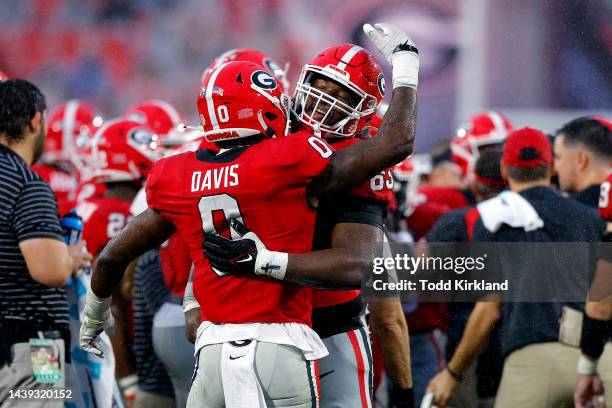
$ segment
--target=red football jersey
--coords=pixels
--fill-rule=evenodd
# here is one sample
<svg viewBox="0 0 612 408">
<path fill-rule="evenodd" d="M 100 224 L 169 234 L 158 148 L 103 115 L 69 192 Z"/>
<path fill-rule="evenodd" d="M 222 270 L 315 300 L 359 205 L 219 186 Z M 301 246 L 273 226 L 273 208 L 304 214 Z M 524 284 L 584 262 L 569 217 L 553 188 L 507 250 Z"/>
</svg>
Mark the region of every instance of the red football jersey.
<svg viewBox="0 0 612 408">
<path fill-rule="evenodd" d="M 228 219 L 241 219 L 246 227 L 256 232 L 269 249 L 293 253 L 311 252 L 315 221 L 315 212 L 307 201 L 306 186 L 327 166 L 333 151 L 326 142 L 303 131 L 287 137 L 266 140 L 251 146 L 232 149 L 218 154 L 205 150 L 185 153 L 161 160 L 156 163 L 147 180 L 147 200 L 149 207 L 158 211 L 176 226 L 177 230 L 188 244 L 195 267 L 194 278 L 194 293 L 201 306 L 202 319 L 215 323 L 278 323 L 297 322 L 311 326 L 311 290 L 303 286 L 275 280 L 267 277 L 219 276 L 211 269 L 202 249 L 205 233 L 215 233 L 228 237 L 236 232 L 229 230 Z"/>
<path fill-rule="evenodd" d="M 352 189 L 348 195 L 380 201 L 383 205 L 387 206 L 390 194 L 393 190 L 393 181 L 391 169 L 387 169 L 366 182 Z M 360 294 L 360 290 L 323 290 L 313 289 L 313 307 L 316 308 L 328 307 L 348 302 L 356 298 Z M 351 138 L 349 139 L 340 139 L 332 144 L 335 150 L 341 150 L 361 140 L 357 138 Z"/>
<path fill-rule="evenodd" d="M 161 246 L 159 251 L 161 268 L 166 286 L 172 293 L 183 298 L 185 289 L 190 273 L 192 263 L 188 245 L 183 239 L 180 234 L 175 233 Z"/>
<path fill-rule="evenodd" d="M 106 187 L 104 183 L 94 183 L 90 181 L 86 181 L 79 184 L 76 190 L 76 199 L 77 205 L 84 201 L 96 198 L 99 198 L 103 196 L 106 190 Z"/>
<path fill-rule="evenodd" d="M 43 180 L 47 182 L 53 191 L 56 197 L 60 213 L 62 216 L 74 208 L 76 204 L 76 191 L 78 183 L 76 177 L 72 174 L 64 170 L 52 165 L 43 163 L 32 166 L 32 170 L 36 172 Z"/>
<path fill-rule="evenodd" d="M 87 250 L 96 258 L 109 241 L 123 229 L 131 217 L 130 207 L 132 202 L 115 197 L 98 197 L 78 203 L 77 212 L 83 219 L 84 226 L 83 231 L 82 238 L 87 241 Z"/>
<path fill-rule="evenodd" d="M 612 185 L 612 173 L 610 173 L 600 187 L 599 210 L 601 217 L 608 222 L 612 221 L 612 205 L 611 201 Z"/>
</svg>

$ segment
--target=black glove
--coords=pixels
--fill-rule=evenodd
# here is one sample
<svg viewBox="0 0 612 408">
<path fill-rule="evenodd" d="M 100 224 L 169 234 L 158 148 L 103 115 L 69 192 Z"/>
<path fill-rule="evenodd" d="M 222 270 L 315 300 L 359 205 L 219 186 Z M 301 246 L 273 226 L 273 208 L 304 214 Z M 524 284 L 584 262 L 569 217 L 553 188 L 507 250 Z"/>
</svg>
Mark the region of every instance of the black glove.
<svg viewBox="0 0 612 408">
<path fill-rule="evenodd" d="M 220 276 L 224 276 L 228 274 L 236 275 L 255 274 L 255 263 L 258 252 L 255 242 L 251 239 L 246 239 L 230 240 L 217 235 L 206 234 L 203 247 L 205 251 L 204 254 L 209 261 L 215 273 Z"/>
</svg>

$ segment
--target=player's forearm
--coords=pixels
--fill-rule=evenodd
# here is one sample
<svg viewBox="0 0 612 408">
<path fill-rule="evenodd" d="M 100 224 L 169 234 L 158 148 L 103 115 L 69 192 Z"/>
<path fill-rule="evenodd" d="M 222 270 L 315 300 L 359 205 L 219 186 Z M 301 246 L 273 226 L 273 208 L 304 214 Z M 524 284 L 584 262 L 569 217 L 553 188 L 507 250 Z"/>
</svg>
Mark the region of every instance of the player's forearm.
<svg viewBox="0 0 612 408">
<path fill-rule="evenodd" d="M 110 297 L 120 283 L 127 268 L 131 260 L 126 260 L 120 259 L 107 255 L 103 252 L 98 259 L 92 276 L 91 287 L 93 293 L 100 298 Z"/>
<path fill-rule="evenodd" d="M 286 274 L 284 280 L 308 286 L 312 286 L 324 288 L 343 289 L 355 289 L 360 288 L 368 262 L 352 254 L 351 251 L 341 248 L 335 248 L 333 249 L 323 250 L 302 254 L 289 254 Z"/>
<path fill-rule="evenodd" d="M 499 307 L 499 302 L 478 302 L 471 313 L 461 340 L 453 356 L 447 365 L 453 372 L 461 375 L 475 360 L 484 349 L 495 324 L 500 318 Z"/>
<path fill-rule="evenodd" d="M 408 87 L 400 87 L 393 90 L 393 97 L 377 135 L 369 140 L 361 141 L 335 153 L 333 160 L 321 175 L 315 179 L 309 188 L 309 193 L 314 196 L 321 196 L 347 190 L 364 182 L 383 170 L 396 164 L 412 153 L 416 129 L 416 90 Z"/>
<path fill-rule="evenodd" d="M 417 93 L 416 89 L 407 87 L 400 87 L 394 89 L 391 103 L 384 117 L 381 125 L 376 136 L 371 139 L 373 145 L 371 153 L 379 155 L 381 159 L 387 161 L 381 168 L 376 170 L 376 173 L 381 170 L 390 167 L 404 159 L 412 153 L 416 134 L 416 103 Z"/>
<path fill-rule="evenodd" d="M 410 355 L 409 332 L 400 302 L 394 299 L 371 301 L 369 305 L 371 313 L 370 318 L 373 331 L 376 335 L 382 354 L 385 371 L 396 388 L 407 389 L 412 387 L 412 379 Z"/>
</svg>

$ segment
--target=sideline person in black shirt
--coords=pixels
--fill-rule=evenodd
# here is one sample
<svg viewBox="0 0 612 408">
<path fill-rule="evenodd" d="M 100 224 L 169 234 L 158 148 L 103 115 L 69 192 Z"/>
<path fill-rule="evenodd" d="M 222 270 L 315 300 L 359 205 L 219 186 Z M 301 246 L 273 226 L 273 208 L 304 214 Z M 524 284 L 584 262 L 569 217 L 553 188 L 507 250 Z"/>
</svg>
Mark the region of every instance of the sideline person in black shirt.
<svg viewBox="0 0 612 408">
<path fill-rule="evenodd" d="M 26 81 L 17 79 L 0 82 L 0 197 L 0 305 L 0 405 L 15 397 L 17 391 L 44 389 L 50 385 L 37 382 L 33 368 L 32 355 L 50 356 L 53 361 L 52 367 L 61 373 L 54 386 L 64 388 L 66 370 L 63 362 L 69 359 L 69 343 L 70 339 L 68 305 L 64 286 L 73 272 L 89 264 L 91 257 L 84 248 L 84 243 L 67 246 L 64 242 L 55 196 L 50 188 L 30 167 L 40 156 L 44 147 L 46 105 L 44 97 L 37 87 Z M 30 340 L 44 337 L 42 348 L 30 347 Z M 30 401 L 32 407 L 42 406 L 49 401 L 40 400 Z"/>
<path fill-rule="evenodd" d="M 559 342 L 559 323 L 564 303 L 544 302 L 509 302 L 502 304 L 496 298 L 486 298 L 477 303 L 468 321 L 465 332 L 454 356 L 448 364 L 449 373 L 459 378 L 485 346 L 494 324 L 501 319 L 501 345 L 504 362 L 504 370 L 495 407 L 533 407 L 562 406 L 571 404 L 575 381 L 575 365 L 579 354 L 576 348 L 569 347 Z M 550 143 L 543 133 L 534 129 L 524 128 L 511 133 L 504 145 L 502 164 L 502 173 L 508 181 L 512 193 L 505 197 L 499 196 L 492 200 L 499 200 L 498 215 L 502 221 L 493 229 L 490 222 L 484 223 L 483 207 L 479 208 L 480 217 L 474 228 L 474 241 L 506 243 L 534 242 L 595 242 L 599 240 L 603 229 L 602 221 L 587 207 L 570 199 L 562 197 L 550 188 L 552 153 Z M 531 265 L 518 258 L 513 261 L 500 264 L 504 274 L 514 275 L 513 284 L 520 284 L 523 277 L 536 276 L 540 271 L 530 269 Z M 511 198 L 535 210 L 536 220 L 526 218 L 524 212 L 512 210 Z M 436 401 L 438 406 L 445 406 L 441 401 Z M 508 211 L 504 211 L 505 204 L 509 206 Z"/>
<path fill-rule="evenodd" d="M 454 406 L 478 406 L 478 399 L 485 401 L 495 396 L 501 375 L 501 362 L 499 358 L 499 344 L 496 330 L 488 347 L 479 358 L 477 364 L 473 364 L 468 368 L 462 381 L 458 381 L 445 368 L 432 378 L 428 385 L 428 390 L 436 390 L 438 395 L 445 394 L 444 400 L 453 396 L 451 401 Z M 478 212 L 476 207 L 467 207 L 448 212 L 441 217 L 426 235 L 427 243 L 466 243 L 471 240 L 474 224 L 478 218 Z M 476 162 L 474 170 L 474 179 L 471 184 L 471 191 L 477 203 L 491 198 L 503 191 L 506 185 L 500 171 L 501 150 L 495 149 L 489 149 L 481 154 Z M 455 301 L 449 303 L 448 341 L 446 348 L 446 354 L 449 359 L 453 355 L 465 329 L 470 313 L 474 306 L 474 302 L 463 302 Z M 446 252 L 450 250 L 453 256 L 469 256 L 468 248 L 454 248 L 450 245 L 444 245 L 436 251 L 436 246 L 429 249 L 429 253 L 434 256 L 441 256 L 437 252 L 442 249 Z"/>
<path fill-rule="evenodd" d="M 602 183 L 599 204 L 599 212 L 603 219 L 608 222 L 607 232 L 602 239 L 597 255 L 597 266 L 595 276 L 590 289 L 585 309 L 585 318 L 583 322 L 580 345 L 582 354 L 577 365 L 578 379 L 574 396 L 574 401 L 577 408 L 584 408 L 592 405 L 599 406 L 604 406 L 602 399 L 605 399 L 602 379 L 612 376 L 611 372 L 612 368 L 601 364 L 598 370 L 598 363 L 606 348 L 611 348 L 612 330 L 612 204 L 610 200 L 612 193 L 612 174 L 609 174 L 606 181 Z"/>
</svg>

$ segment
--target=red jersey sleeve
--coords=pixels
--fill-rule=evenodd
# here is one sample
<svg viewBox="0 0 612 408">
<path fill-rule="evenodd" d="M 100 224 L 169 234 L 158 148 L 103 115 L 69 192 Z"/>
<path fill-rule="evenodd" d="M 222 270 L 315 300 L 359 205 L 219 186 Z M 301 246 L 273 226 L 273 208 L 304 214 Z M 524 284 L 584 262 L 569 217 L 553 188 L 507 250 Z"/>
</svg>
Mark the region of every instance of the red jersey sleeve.
<svg viewBox="0 0 612 408">
<path fill-rule="evenodd" d="M 161 175 L 163 171 L 164 160 L 158 160 L 153 166 L 147 178 L 145 186 L 147 204 L 149 208 L 161 210 L 160 205 L 157 199 L 158 198 L 155 193 L 156 189 L 160 182 Z"/>
<path fill-rule="evenodd" d="M 176 209 L 177 201 L 184 190 L 183 178 L 181 170 L 181 163 L 184 158 L 193 153 L 189 152 L 183 154 L 159 160 L 154 165 L 147 179 L 145 187 L 147 202 L 148 207 L 156 210 L 161 213 L 172 214 L 176 213 Z"/>
</svg>

